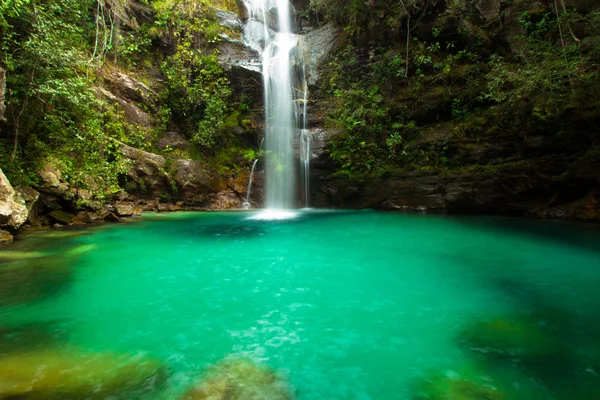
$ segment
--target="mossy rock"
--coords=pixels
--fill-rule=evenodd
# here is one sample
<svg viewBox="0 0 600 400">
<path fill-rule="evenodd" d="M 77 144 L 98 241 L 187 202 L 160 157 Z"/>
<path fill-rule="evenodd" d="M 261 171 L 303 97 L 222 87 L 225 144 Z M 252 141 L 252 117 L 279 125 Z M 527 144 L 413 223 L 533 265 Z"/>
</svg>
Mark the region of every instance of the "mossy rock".
<svg viewBox="0 0 600 400">
<path fill-rule="evenodd" d="M 0 399 L 41 400 L 104 398 L 111 396 L 119 396 L 118 398 L 140 398 L 134 394 L 142 390 L 153 390 L 166 379 L 165 369 L 160 362 L 136 356 L 133 357 L 107 353 L 79 353 L 75 351 L 62 351 L 50 350 L 10 355 L 0 359 Z M 126 397 L 122 397 L 126 393 L 131 393 Z"/>
<path fill-rule="evenodd" d="M 418 400 L 508 400 L 507 396 L 491 379 L 480 377 L 473 372 L 459 373 L 452 371 L 448 371 L 444 373 L 436 373 L 419 381 L 415 386 L 413 390 L 413 399 Z"/>
<path fill-rule="evenodd" d="M 48 214 L 51 219 L 51 220 L 64 225 L 68 225 L 72 220 L 75 216 L 75 215 L 68 213 L 65 212 L 61 210 L 54 210 Z"/>
<path fill-rule="evenodd" d="M 183 395 L 179 400 L 291 400 L 293 397 L 288 382 L 273 371 L 263 366 L 258 365 L 250 360 L 236 359 L 221 362 L 211 367 L 203 376 L 198 384 Z"/>
<path fill-rule="evenodd" d="M 458 343 L 464 348 L 472 352 L 479 353 L 488 357 L 507 358 L 530 362 L 543 363 L 561 356 L 564 352 L 563 344 L 557 334 L 533 318 L 526 316 L 513 318 L 497 318 L 475 322 L 462 330 L 458 337 Z"/>
</svg>

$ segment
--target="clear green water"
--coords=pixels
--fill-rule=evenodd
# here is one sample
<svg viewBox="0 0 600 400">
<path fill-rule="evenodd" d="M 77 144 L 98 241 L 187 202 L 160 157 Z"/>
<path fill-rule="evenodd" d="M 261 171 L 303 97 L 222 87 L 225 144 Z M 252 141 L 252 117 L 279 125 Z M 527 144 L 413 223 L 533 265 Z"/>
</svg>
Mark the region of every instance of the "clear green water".
<svg viewBox="0 0 600 400">
<path fill-rule="evenodd" d="M 471 373 L 502 386 L 508 398 L 600 399 L 600 379 L 600 229 L 593 225 L 487 217 L 447 217 L 368 212 L 311 212 L 288 221 L 248 221 L 248 213 L 201 213 L 148 215 L 141 222 L 88 229 L 85 235 L 66 238 L 31 235 L 0 252 L 25 251 L 45 251 L 59 255 L 80 245 L 94 245 L 78 256 L 60 258 L 70 269 L 58 278 L 39 267 L 27 278 L 10 285 L 18 291 L 0 290 L 0 326 L 39 326 L 52 340 L 50 346 L 75 346 L 86 350 L 146 354 L 165 363 L 170 375 L 162 390 L 144 394 L 147 398 L 176 399 L 209 365 L 233 354 L 244 354 L 288 376 L 298 399 L 412 399 L 418 380 L 431 376 L 456 377 Z M 497 330 L 481 332 L 477 321 L 508 321 Z M 33 265 L 41 259 L 13 261 L 6 258 L 0 268 Z M 10 335 L 4 335 L 5 347 L 14 352 L 17 344 L 29 349 Z M 501 329 L 511 323 L 518 328 Z M 46 345 L 40 338 L 34 345 Z"/>
</svg>

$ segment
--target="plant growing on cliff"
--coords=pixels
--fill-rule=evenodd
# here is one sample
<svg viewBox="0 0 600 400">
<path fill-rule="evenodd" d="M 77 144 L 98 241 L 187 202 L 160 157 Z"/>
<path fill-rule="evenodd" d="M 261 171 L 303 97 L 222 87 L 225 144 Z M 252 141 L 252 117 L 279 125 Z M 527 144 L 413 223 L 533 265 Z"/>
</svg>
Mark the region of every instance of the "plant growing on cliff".
<svg viewBox="0 0 600 400">
<path fill-rule="evenodd" d="M 1 67 L 7 69 L 7 123 L 1 127 L 0 138 L 1 145 L 0 162 L 11 180 L 24 183 L 31 181 L 32 171 L 49 155 L 57 156 L 65 168 L 66 174 L 74 185 L 82 184 L 85 175 L 94 181 L 93 186 L 98 194 L 113 190 L 116 185 L 116 178 L 122 168 L 118 157 L 106 157 L 107 144 L 104 134 L 105 125 L 102 116 L 102 105 L 92 89 L 93 63 L 92 52 L 95 33 L 89 12 L 95 1 L 53 0 L 42 2 L 20 0 L 3 2 L 0 25 Z"/>
<path fill-rule="evenodd" d="M 227 78 L 217 59 L 217 51 L 212 45 L 219 40 L 219 27 L 214 12 L 207 1 L 182 1 L 164 0 L 153 3 L 157 13 L 155 30 L 173 45 L 173 51 L 161 65 L 167 87 L 163 100 L 171 112 L 173 118 L 177 121 L 181 121 L 189 131 L 195 132 L 191 138 L 194 143 L 206 149 L 210 149 L 214 146 L 230 112 L 231 89 Z"/>
</svg>

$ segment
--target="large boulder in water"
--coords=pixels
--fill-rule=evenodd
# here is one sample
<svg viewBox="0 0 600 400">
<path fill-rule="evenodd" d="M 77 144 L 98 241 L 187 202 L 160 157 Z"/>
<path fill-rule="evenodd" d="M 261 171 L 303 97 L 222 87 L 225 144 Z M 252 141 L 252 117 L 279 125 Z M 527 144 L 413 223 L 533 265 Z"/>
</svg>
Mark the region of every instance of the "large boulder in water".
<svg viewBox="0 0 600 400">
<path fill-rule="evenodd" d="M 105 353 L 80 353 L 73 351 L 44 350 L 25 353 L 10 354 L 0 358 L 0 399 L 36 400 L 52 400 L 98 398 L 140 398 L 143 391 L 153 390 L 165 380 L 166 374 L 161 363 L 141 356 L 128 356 Z"/>
<path fill-rule="evenodd" d="M 248 360 L 239 359 L 225 361 L 215 365 L 206 372 L 199 384 L 185 393 L 179 400 L 292 400 L 293 396 L 286 380 L 271 370 Z"/>
<path fill-rule="evenodd" d="M 24 200 L 16 192 L 0 168 L 0 227 L 10 231 L 16 231 L 27 221 L 28 215 L 28 211 Z"/>
</svg>

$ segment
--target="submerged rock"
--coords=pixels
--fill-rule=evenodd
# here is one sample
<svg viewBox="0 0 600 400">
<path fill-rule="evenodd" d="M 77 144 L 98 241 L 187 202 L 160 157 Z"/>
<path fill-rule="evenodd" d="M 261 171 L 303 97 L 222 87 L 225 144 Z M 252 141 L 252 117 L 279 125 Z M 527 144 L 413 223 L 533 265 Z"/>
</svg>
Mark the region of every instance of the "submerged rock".
<svg viewBox="0 0 600 400">
<path fill-rule="evenodd" d="M 161 363 L 141 356 L 128 356 L 105 353 L 82 353 L 51 350 L 9 355 L 0 359 L 0 398 L 7 399 L 40 400 L 98 398 L 106 398 L 112 395 L 123 395 L 125 391 L 132 393 L 142 390 L 153 390 L 165 380 L 166 376 L 165 370 Z M 135 398 L 140 396 L 132 395 L 124 398 Z"/>
<path fill-rule="evenodd" d="M 39 251 L 30 251 L 8 250 L 4 250 L 0 255 L 0 260 L 7 260 L 11 261 L 16 260 L 25 260 L 45 257 L 47 254 L 43 252 Z"/>
<path fill-rule="evenodd" d="M 13 240 L 13 235 L 6 231 L 2 230 L 0 230 L 0 243 L 9 242 Z"/>
<path fill-rule="evenodd" d="M 420 381 L 415 386 L 413 390 L 413 399 L 418 400 L 509 400 L 504 392 L 488 378 L 479 377 L 475 374 L 469 374 L 459 373 L 452 371 L 446 371 L 448 372 L 435 374 Z"/>
<path fill-rule="evenodd" d="M 505 358 L 542 364 L 558 358 L 563 354 L 563 346 L 559 338 L 545 325 L 525 316 L 514 318 L 498 318 L 476 322 L 464 329 L 458 337 L 458 343 L 469 351 L 493 358 Z"/>
<path fill-rule="evenodd" d="M 84 244 L 86 245 L 82 245 L 72 248 L 65 252 L 65 256 L 78 256 L 92 251 L 97 249 L 99 247 L 95 244 Z"/>
<path fill-rule="evenodd" d="M 288 400 L 293 398 L 289 385 L 286 380 L 271 370 L 248 360 L 239 359 L 220 362 L 209 369 L 204 375 L 199 384 L 184 394 L 179 400 Z"/>
</svg>

